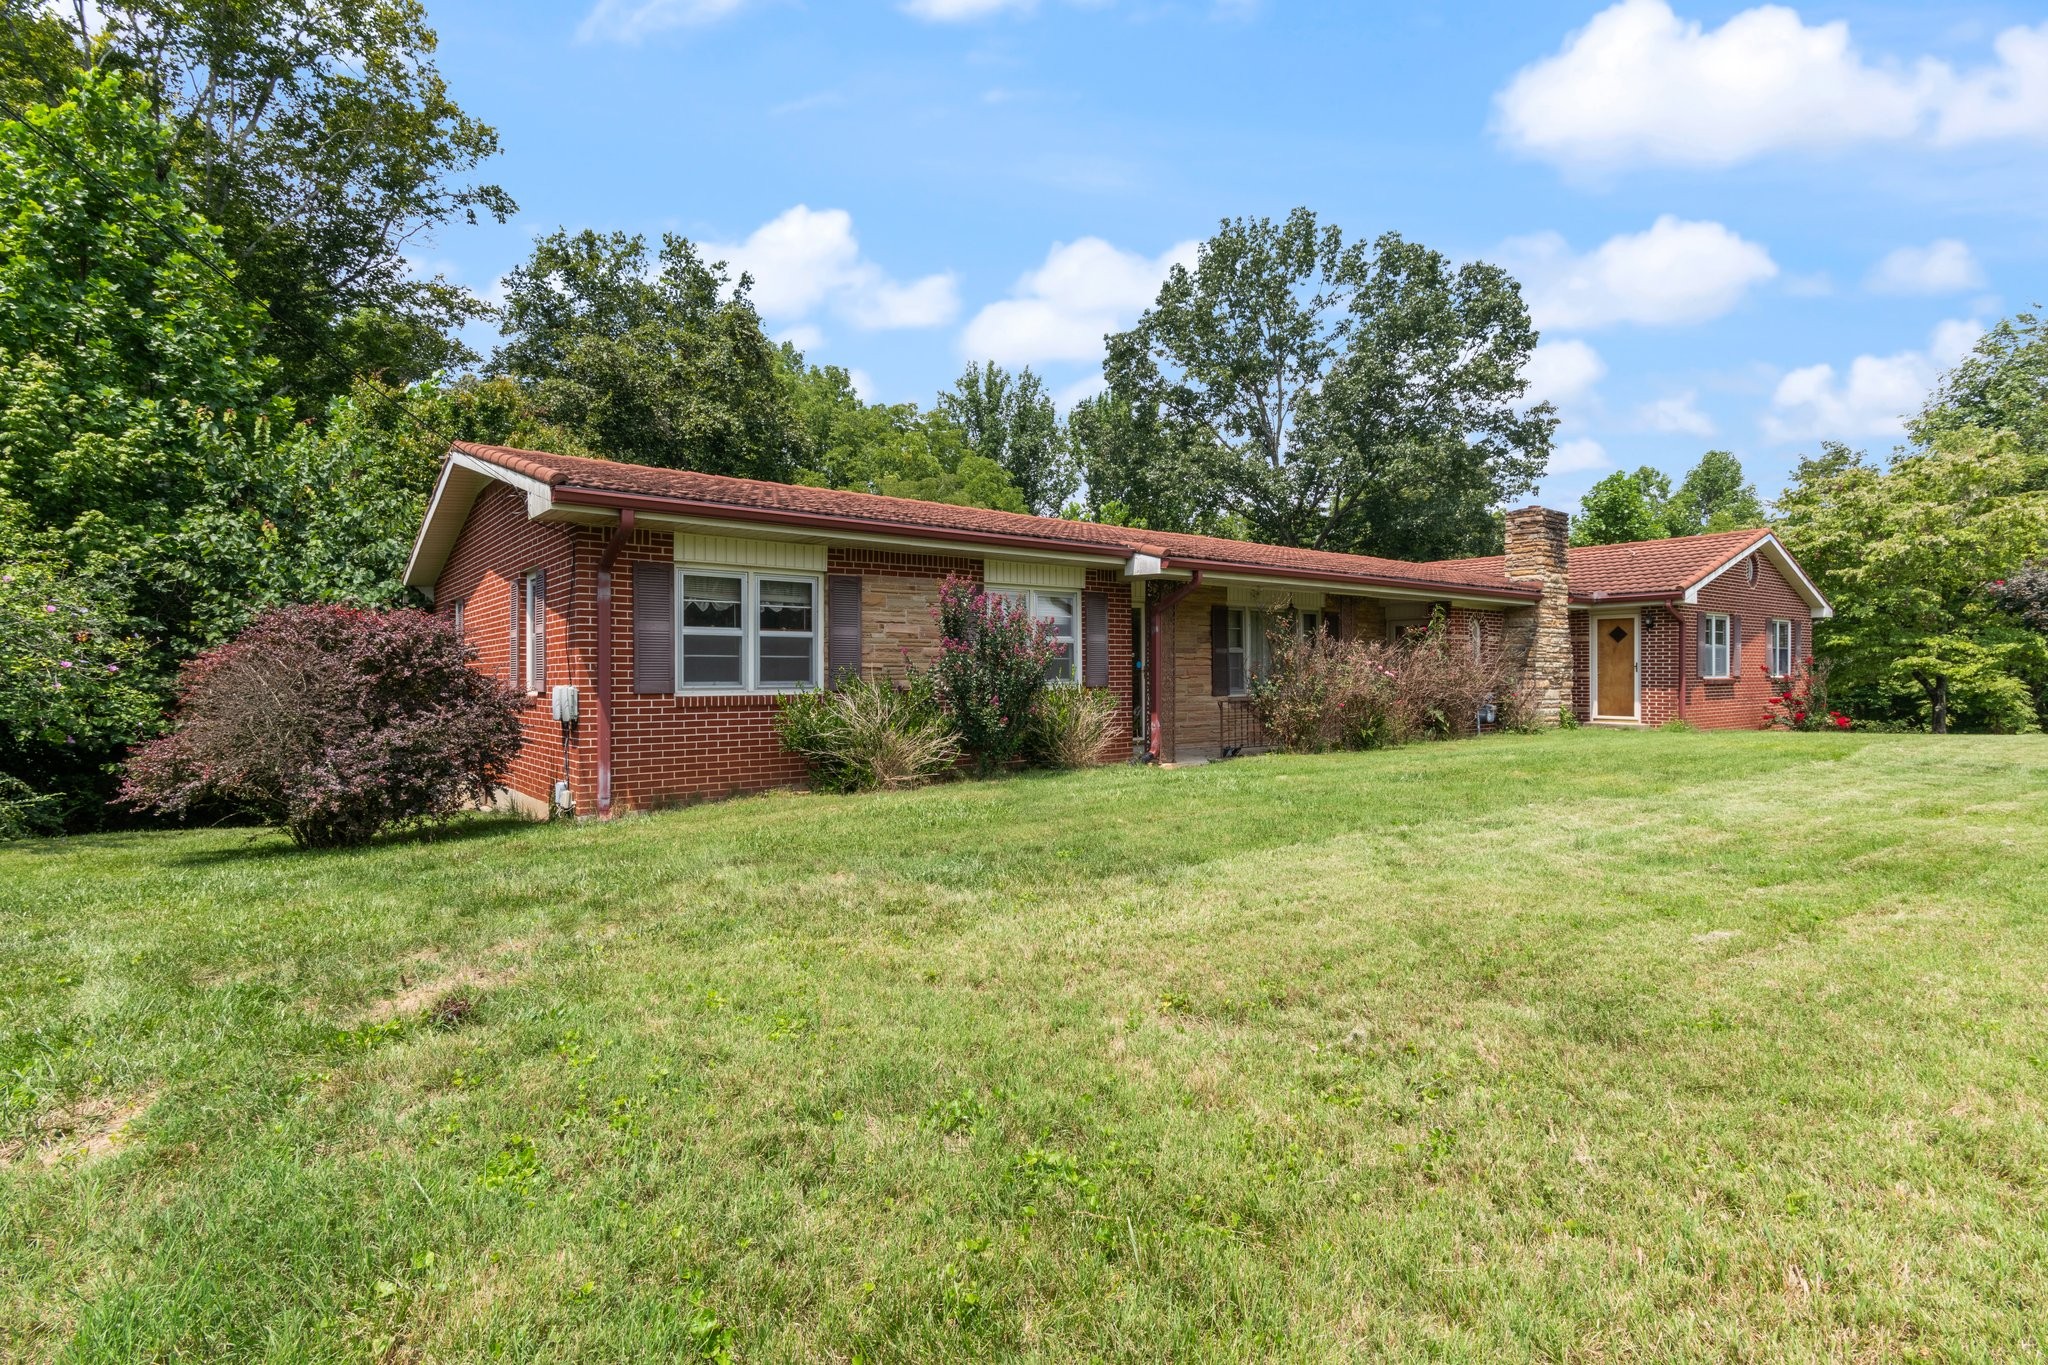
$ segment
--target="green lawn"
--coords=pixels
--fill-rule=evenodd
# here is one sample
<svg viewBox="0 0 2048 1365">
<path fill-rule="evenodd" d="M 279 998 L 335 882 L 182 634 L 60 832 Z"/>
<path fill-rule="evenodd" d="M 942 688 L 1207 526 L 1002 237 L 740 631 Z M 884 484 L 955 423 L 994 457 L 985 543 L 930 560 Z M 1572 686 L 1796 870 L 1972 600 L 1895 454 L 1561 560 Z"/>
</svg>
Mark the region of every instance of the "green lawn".
<svg viewBox="0 0 2048 1365">
<path fill-rule="evenodd" d="M 471 821 L 439 840 L 315 855 L 250 831 L 114 836 L 0 847 L 0 1359 L 813 1359 L 2014 1360 L 2048 1352 L 2048 739 L 1576 732 L 1365 755 L 1258 759 L 1172 772 L 1113 770 L 854 798 L 778 795 L 598 826 Z"/>
</svg>

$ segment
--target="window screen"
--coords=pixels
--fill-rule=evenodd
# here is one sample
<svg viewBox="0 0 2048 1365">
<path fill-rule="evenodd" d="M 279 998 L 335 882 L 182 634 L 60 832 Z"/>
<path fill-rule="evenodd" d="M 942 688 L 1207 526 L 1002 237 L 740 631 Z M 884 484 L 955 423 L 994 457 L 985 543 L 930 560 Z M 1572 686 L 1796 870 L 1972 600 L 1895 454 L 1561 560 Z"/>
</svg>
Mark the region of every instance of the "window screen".
<svg viewBox="0 0 2048 1365">
<path fill-rule="evenodd" d="M 1049 682 L 1073 682 L 1076 678 L 1076 603 L 1073 594 L 1049 593 L 1032 593 L 1031 598 L 1032 614 L 1047 624 L 1057 649 L 1056 655 L 1047 665 L 1045 675 Z"/>
<path fill-rule="evenodd" d="M 736 688 L 743 687 L 744 581 L 743 577 L 685 573 L 680 613 L 681 625 L 682 686 L 688 688 Z"/>
<path fill-rule="evenodd" d="M 815 584 L 810 581 L 762 578 L 757 581 L 758 596 L 757 679 L 761 688 L 809 686 L 815 682 L 816 624 Z"/>
</svg>

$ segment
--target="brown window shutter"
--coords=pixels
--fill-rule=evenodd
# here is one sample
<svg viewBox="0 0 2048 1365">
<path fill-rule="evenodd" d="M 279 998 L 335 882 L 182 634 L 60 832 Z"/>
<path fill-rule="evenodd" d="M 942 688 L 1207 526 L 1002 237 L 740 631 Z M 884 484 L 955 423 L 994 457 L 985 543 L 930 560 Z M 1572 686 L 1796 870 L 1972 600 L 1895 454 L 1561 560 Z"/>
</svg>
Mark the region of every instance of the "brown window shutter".
<svg viewBox="0 0 2048 1365">
<path fill-rule="evenodd" d="M 1740 678 L 1742 674 L 1741 652 L 1742 622 L 1740 615 L 1731 614 L 1729 618 L 1729 666 L 1728 673 L 1731 678 Z"/>
<path fill-rule="evenodd" d="M 1804 665 L 1804 655 L 1801 650 L 1801 635 L 1800 622 L 1795 618 L 1790 623 L 1790 656 L 1788 670 L 1788 676 L 1798 676 L 1802 674 Z"/>
<path fill-rule="evenodd" d="M 1083 683 L 1089 687 L 1106 687 L 1109 682 L 1108 655 L 1108 603 L 1106 594 L 1099 592 L 1085 592 L 1082 599 L 1083 615 Z"/>
<path fill-rule="evenodd" d="M 633 691 L 637 694 L 666 694 L 675 692 L 675 617 L 674 608 L 675 570 L 671 564 L 642 562 L 633 564 L 632 587 L 633 651 Z"/>
<path fill-rule="evenodd" d="M 546 669 L 547 665 L 546 632 L 547 626 L 545 570 L 534 571 L 534 629 L 533 644 L 535 656 L 534 661 L 534 690 L 541 692 L 547 691 Z"/>
<path fill-rule="evenodd" d="M 520 668 L 522 635 L 522 604 L 524 589 L 523 576 L 515 575 L 510 580 L 509 602 L 508 681 L 515 691 L 524 691 Z"/>
<path fill-rule="evenodd" d="M 1214 605 L 1210 613 L 1211 661 L 1211 684 L 1213 696 L 1228 696 L 1230 689 L 1230 671 L 1227 650 L 1228 628 L 1228 608 L 1222 605 Z"/>
<path fill-rule="evenodd" d="M 1341 618 L 1335 609 L 1326 609 L 1321 618 L 1324 632 L 1328 639 L 1334 642 L 1341 638 Z"/>
<path fill-rule="evenodd" d="M 847 677 L 858 679 L 862 674 L 861 578 L 856 575 L 836 575 L 828 578 L 828 643 L 827 684 L 836 687 Z"/>
</svg>

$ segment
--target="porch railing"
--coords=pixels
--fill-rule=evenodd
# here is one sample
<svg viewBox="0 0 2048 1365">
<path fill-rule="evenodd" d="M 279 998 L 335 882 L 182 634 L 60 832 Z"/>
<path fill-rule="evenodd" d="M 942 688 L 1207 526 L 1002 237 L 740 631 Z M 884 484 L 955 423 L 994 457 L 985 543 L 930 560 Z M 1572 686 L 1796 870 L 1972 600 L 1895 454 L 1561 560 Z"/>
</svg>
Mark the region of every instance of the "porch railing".
<svg viewBox="0 0 2048 1365">
<path fill-rule="evenodd" d="M 1224 698 L 1218 700 L 1219 714 L 1219 744 L 1221 756 L 1227 758 L 1272 748 L 1272 740 L 1254 712 L 1249 701 L 1242 698 Z"/>
</svg>

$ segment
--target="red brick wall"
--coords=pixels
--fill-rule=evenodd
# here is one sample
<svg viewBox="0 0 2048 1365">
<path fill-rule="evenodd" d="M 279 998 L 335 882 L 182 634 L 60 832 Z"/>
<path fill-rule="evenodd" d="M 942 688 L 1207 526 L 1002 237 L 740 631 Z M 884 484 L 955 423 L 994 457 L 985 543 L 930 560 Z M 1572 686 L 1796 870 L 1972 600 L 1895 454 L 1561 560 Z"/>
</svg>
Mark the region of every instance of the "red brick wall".
<svg viewBox="0 0 2048 1365">
<path fill-rule="evenodd" d="M 589 627 L 588 586 L 577 581 L 575 529 L 565 525 L 532 522 L 527 519 L 524 493 L 496 484 L 480 495 L 436 585 L 435 610 L 450 615 L 458 602 L 463 605 L 464 633 L 477 653 L 475 665 L 499 678 L 508 678 L 513 588 L 525 572 L 539 567 L 546 574 L 546 683 L 588 686 L 589 651 L 579 645 L 578 624 Z M 524 677 L 509 680 L 522 694 L 520 718 L 526 741 L 512 768 L 509 784 L 513 790 L 545 805 L 556 780 L 566 775 L 577 785 L 588 738 L 565 749 L 546 694 L 524 694 Z"/>
<path fill-rule="evenodd" d="M 1797 663 L 1801 668 L 1811 645 L 1811 609 L 1768 559 L 1759 557 L 1757 583 L 1750 584 L 1740 563 L 1702 590 L 1698 607 L 1681 607 L 1677 615 L 1664 606 L 1643 606 L 1641 610 L 1641 721 L 1656 726 L 1680 715 L 1678 680 L 1681 666 L 1686 683 L 1684 718 L 1699 728 L 1758 729 L 1767 697 L 1783 687 L 1763 676 L 1767 660 L 1767 622 L 1774 618 L 1794 622 Z M 1705 612 L 1726 613 L 1738 620 L 1741 643 L 1740 675 L 1730 680 L 1708 680 L 1698 677 L 1698 617 Z M 1588 612 L 1574 612 L 1571 626 L 1575 670 L 1574 709 L 1580 721 L 1589 721 Z"/>
<path fill-rule="evenodd" d="M 613 573 L 613 801 L 620 810 L 642 810 L 668 803 L 729 796 L 802 783 L 802 762 L 781 749 L 774 728 L 777 699 L 774 695 L 710 696 L 635 693 L 632 689 L 634 658 L 632 620 L 634 563 L 674 564 L 673 536 L 665 531 L 637 531 L 621 552 Z M 594 581 L 596 559 L 609 532 L 593 531 L 589 569 Z M 585 812 L 596 810 L 594 785 Z"/>
<path fill-rule="evenodd" d="M 1738 564 L 1701 590 L 1697 608 L 1686 608 L 1686 719 L 1703 728 L 1760 729 L 1766 698 L 1783 688 L 1767 678 L 1767 622 L 1773 618 L 1792 620 L 1795 631 L 1795 668 L 1802 668 L 1811 648 L 1811 609 L 1766 557 L 1757 556 L 1757 583 L 1748 584 L 1742 564 Z M 1740 672 L 1732 681 L 1698 679 L 1697 615 L 1706 612 L 1725 612 L 1737 618 L 1741 643 Z"/>
<path fill-rule="evenodd" d="M 1099 757 L 1104 763 L 1127 761 L 1131 754 L 1131 740 L 1134 717 L 1131 688 L 1133 647 L 1129 584 L 1115 570 L 1091 569 L 1086 574 L 1084 591 L 1103 593 L 1107 600 L 1107 688 L 1118 701 L 1116 716 Z"/>
<path fill-rule="evenodd" d="M 557 779 L 568 777 L 579 813 L 597 812 L 595 709 L 596 567 L 611 530 L 528 521 L 523 494 L 497 485 L 481 495 L 437 584 L 436 609 L 446 614 L 463 603 L 465 634 L 477 652 L 475 665 L 502 678 L 507 675 L 513 583 L 535 566 L 546 571 L 547 684 L 573 684 L 582 690 L 582 721 L 565 744 L 545 693 L 524 698 L 520 719 L 526 738 L 507 785 L 530 802 L 546 805 Z M 727 796 L 802 783 L 801 761 L 781 750 L 774 728 L 777 697 L 642 695 L 633 693 L 632 565 L 674 562 L 670 533 L 641 530 L 630 538 L 613 569 L 613 793 L 616 809 L 639 810 L 671 802 Z M 931 617 L 939 583 L 950 574 L 980 582 L 982 560 L 860 549 L 832 549 L 827 572 L 869 577 L 877 601 L 864 600 L 864 666 L 880 675 L 902 674 L 906 646 L 911 664 L 927 668 L 936 656 L 938 635 Z M 1128 757 L 1131 713 L 1124 681 L 1130 675 L 1131 649 L 1128 591 L 1112 570 L 1092 570 L 1085 587 L 1109 595 L 1109 679 L 1121 705 L 1103 761 Z"/>
</svg>

